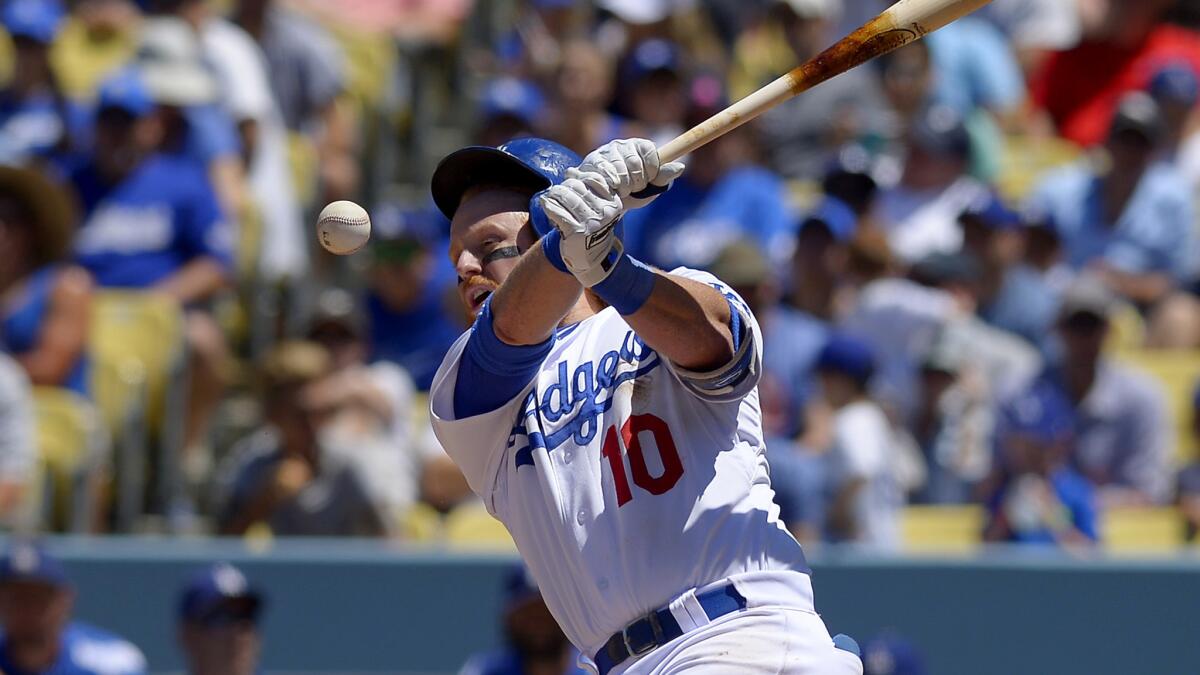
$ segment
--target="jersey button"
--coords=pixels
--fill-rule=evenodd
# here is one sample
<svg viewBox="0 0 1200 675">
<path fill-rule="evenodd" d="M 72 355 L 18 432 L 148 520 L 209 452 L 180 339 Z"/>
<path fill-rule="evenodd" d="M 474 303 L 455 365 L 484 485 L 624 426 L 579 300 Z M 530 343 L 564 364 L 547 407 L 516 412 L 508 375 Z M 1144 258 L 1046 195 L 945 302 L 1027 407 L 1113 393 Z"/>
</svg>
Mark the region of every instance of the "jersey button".
<svg viewBox="0 0 1200 675">
<path fill-rule="evenodd" d="M 585 509 L 580 509 L 577 514 L 577 523 L 580 525 L 584 525 L 588 518 L 588 511 Z"/>
<path fill-rule="evenodd" d="M 575 450 L 568 448 L 563 451 L 563 460 L 565 464 L 569 464 L 573 459 Z"/>
</svg>

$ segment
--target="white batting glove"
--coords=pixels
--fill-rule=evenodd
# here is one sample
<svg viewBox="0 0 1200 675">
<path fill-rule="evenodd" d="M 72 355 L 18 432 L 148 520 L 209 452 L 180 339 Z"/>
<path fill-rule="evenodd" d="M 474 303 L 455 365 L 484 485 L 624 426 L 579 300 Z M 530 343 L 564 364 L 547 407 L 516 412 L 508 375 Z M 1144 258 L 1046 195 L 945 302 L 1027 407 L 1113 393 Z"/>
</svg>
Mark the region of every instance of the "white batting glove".
<svg viewBox="0 0 1200 675">
<path fill-rule="evenodd" d="M 609 142 L 587 155 L 579 167 L 580 171 L 601 174 L 612 190 L 618 194 L 626 210 L 643 207 L 651 202 L 669 187 L 672 182 L 684 172 L 686 166 L 678 161 L 661 165 L 655 143 L 645 139 L 623 139 Z M 651 187 L 652 194 L 635 196 Z"/>
<path fill-rule="evenodd" d="M 621 201 L 600 174 L 572 168 L 567 170 L 568 178 L 560 184 L 552 186 L 539 197 L 540 205 L 561 235 L 560 252 L 567 268 L 587 288 L 605 280 L 612 268 L 611 264 L 622 252 L 621 244 L 615 236 L 615 225 L 624 212 Z"/>
</svg>

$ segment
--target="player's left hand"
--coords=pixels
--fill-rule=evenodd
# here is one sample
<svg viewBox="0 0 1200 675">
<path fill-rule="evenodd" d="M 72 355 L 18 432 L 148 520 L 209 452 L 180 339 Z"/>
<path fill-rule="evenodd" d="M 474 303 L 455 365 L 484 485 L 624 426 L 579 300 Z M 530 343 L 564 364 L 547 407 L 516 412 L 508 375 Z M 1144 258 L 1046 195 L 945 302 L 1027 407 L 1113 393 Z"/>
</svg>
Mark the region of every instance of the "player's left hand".
<svg viewBox="0 0 1200 675">
<path fill-rule="evenodd" d="M 561 235 L 560 250 L 564 264 L 584 286 L 591 287 L 607 277 L 612 265 L 601 264 L 611 256 L 619 257 L 622 248 L 615 234 L 615 225 L 624 212 L 621 200 L 598 173 L 572 168 L 567 171 L 567 179 L 543 192 L 537 199 L 549 220 Z"/>
<path fill-rule="evenodd" d="M 588 173 L 596 173 L 602 176 L 610 188 L 620 197 L 625 210 L 643 207 L 669 188 L 672 182 L 684 172 L 686 166 L 678 161 L 660 165 L 660 160 L 657 148 L 652 141 L 645 139 L 622 139 L 612 141 L 589 153 L 580 165 L 579 170 Z"/>
</svg>

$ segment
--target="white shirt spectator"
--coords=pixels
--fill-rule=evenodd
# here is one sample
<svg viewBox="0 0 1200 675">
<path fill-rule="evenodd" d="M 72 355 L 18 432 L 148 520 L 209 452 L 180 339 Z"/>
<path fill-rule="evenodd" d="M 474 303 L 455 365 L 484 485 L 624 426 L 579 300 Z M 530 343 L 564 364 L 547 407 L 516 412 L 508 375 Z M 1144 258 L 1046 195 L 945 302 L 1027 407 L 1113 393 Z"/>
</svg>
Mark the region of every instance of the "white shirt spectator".
<svg viewBox="0 0 1200 675">
<path fill-rule="evenodd" d="M 855 542 L 881 548 L 893 549 L 898 547 L 900 542 L 898 515 L 906 500 L 897 480 L 897 455 L 890 424 L 882 410 L 873 402 L 864 399 L 846 406 L 834 414 L 834 439 L 831 456 L 836 491 L 852 481 L 862 481 L 852 506 L 856 537 Z"/>
<path fill-rule="evenodd" d="M 935 253 L 953 253 L 960 249 L 963 237 L 957 219 L 970 204 L 985 196 L 987 188 L 974 178 L 963 176 L 940 191 L 916 191 L 900 185 L 881 193 L 876 211 L 885 217 L 884 224 L 892 250 L 906 262 L 913 263 Z"/>
<path fill-rule="evenodd" d="M 34 436 L 32 399 L 28 380 L 18 364 L 5 354 L 0 353 L 0 483 L 19 483 L 29 480 L 37 459 Z"/>
<path fill-rule="evenodd" d="M 1076 0 L 995 0 L 980 12 L 980 16 L 989 20 L 1004 32 L 1018 49 L 1065 50 L 1077 45 L 1082 36 L 1081 16 Z"/>
</svg>

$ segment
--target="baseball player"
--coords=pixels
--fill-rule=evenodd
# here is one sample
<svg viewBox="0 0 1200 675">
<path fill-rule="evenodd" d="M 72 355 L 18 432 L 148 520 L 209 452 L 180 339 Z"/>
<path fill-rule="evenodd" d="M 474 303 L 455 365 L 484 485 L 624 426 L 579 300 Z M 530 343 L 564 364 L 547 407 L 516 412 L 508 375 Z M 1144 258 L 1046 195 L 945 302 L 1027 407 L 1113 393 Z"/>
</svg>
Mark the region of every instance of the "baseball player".
<svg viewBox="0 0 1200 675">
<path fill-rule="evenodd" d="M 655 146 L 647 140 L 615 140 L 582 159 L 549 140 L 520 139 L 495 148 L 469 147 L 446 156 L 435 172 L 431 188 L 438 207 L 451 219 L 450 256 L 457 270 L 460 295 L 476 322 L 451 348 L 432 383 L 431 408 L 434 431 L 489 510 L 511 533 L 551 611 L 572 643 L 593 660 L 599 674 L 721 673 L 831 675 L 863 673 L 857 654 L 837 647 L 814 609 L 809 570 L 801 548 L 778 519 L 764 454 L 757 392 L 763 338 L 744 300 L 712 275 L 688 269 L 660 272 L 623 253 L 619 224 L 623 212 L 647 204 L 685 170 L 681 163 L 660 164 Z"/>
</svg>

